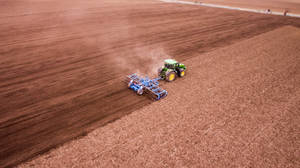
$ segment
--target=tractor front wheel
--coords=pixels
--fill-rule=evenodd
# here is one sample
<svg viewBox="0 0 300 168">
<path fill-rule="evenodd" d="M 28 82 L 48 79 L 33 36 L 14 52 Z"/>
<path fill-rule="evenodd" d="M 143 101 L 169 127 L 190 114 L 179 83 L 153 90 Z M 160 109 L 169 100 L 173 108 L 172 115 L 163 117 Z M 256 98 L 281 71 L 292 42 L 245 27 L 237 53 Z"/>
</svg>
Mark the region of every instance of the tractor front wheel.
<svg viewBox="0 0 300 168">
<path fill-rule="evenodd" d="M 181 77 L 185 76 L 185 70 L 184 69 L 180 69 L 179 72 L 178 76 Z"/>
<path fill-rule="evenodd" d="M 176 73 L 174 71 L 170 71 L 166 73 L 166 80 L 169 82 L 171 82 L 175 80 L 176 78 Z"/>
</svg>

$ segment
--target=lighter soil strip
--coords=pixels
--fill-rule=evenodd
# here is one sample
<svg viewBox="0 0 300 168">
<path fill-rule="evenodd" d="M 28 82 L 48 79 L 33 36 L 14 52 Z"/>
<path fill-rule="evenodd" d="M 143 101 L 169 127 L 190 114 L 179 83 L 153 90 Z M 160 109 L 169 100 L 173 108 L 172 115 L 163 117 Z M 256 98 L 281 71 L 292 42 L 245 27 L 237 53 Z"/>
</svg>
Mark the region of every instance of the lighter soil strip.
<svg viewBox="0 0 300 168">
<path fill-rule="evenodd" d="M 194 2 L 183 1 L 175 0 L 160 0 L 160 1 L 168 3 L 176 3 L 181 4 L 196 5 L 208 7 L 219 8 L 234 10 L 244 11 L 249 12 L 265 14 L 278 15 L 284 16 L 284 13 L 282 12 L 269 12 L 266 10 L 261 10 L 245 8 L 235 7 L 227 6 L 223 5 L 209 4 L 210 3 Z M 291 13 L 287 13 L 286 16 L 295 17 L 300 18 L 300 15 L 298 14 Z"/>
</svg>

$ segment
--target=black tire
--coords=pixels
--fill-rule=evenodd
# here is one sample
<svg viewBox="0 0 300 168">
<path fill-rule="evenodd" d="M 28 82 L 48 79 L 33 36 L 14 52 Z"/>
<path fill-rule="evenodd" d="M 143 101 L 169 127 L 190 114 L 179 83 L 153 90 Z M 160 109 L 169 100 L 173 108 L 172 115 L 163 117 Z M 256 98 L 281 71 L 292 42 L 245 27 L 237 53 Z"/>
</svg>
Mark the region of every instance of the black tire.
<svg viewBox="0 0 300 168">
<path fill-rule="evenodd" d="M 166 74 L 166 81 L 171 82 L 175 80 L 176 78 L 176 73 L 173 71 L 167 71 Z"/>
<path fill-rule="evenodd" d="M 178 72 L 178 76 L 181 77 L 185 76 L 186 73 L 184 69 L 179 69 Z"/>
</svg>

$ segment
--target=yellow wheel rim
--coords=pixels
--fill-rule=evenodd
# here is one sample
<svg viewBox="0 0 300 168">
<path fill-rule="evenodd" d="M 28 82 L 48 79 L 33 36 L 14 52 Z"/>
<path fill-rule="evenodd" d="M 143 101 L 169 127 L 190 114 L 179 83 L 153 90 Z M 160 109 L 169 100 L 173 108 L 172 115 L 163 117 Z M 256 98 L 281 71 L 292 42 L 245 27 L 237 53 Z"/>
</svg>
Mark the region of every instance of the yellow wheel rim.
<svg viewBox="0 0 300 168">
<path fill-rule="evenodd" d="M 181 76 L 184 76 L 185 74 L 185 72 L 183 70 L 181 73 Z"/>
<path fill-rule="evenodd" d="M 169 81 L 173 81 L 175 77 L 175 74 L 170 74 L 169 79 Z"/>
</svg>

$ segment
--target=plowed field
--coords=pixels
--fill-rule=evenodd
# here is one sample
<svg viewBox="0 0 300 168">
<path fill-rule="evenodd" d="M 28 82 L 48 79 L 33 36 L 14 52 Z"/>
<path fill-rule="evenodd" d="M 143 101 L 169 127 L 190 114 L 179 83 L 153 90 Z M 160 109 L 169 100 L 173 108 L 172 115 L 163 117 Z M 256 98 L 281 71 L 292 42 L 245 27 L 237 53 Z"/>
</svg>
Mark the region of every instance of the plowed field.
<svg viewBox="0 0 300 168">
<path fill-rule="evenodd" d="M 84 135 L 91 130 L 104 124 L 119 118 L 151 102 L 146 97 L 138 97 L 128 90 L 122 81 L 126 74 L 137 72 L 144 74 L 152 74 L 164 58 L 174 57 L 181 62 L 198 55 L 275 29 L 285 25 L 293 25 L 299 27 L 300 23 L 297 19 L 208 8 L 164 3 L 152 0 L 138 1 L 113 0 L 95 1 L 72 0 L 60 1 L 49 1 L 24 0 L 14 1 L 5 0 L 0 2 L 0 163 L 0 167 L 12 166 L 76 137 Z"/>
</svg>

